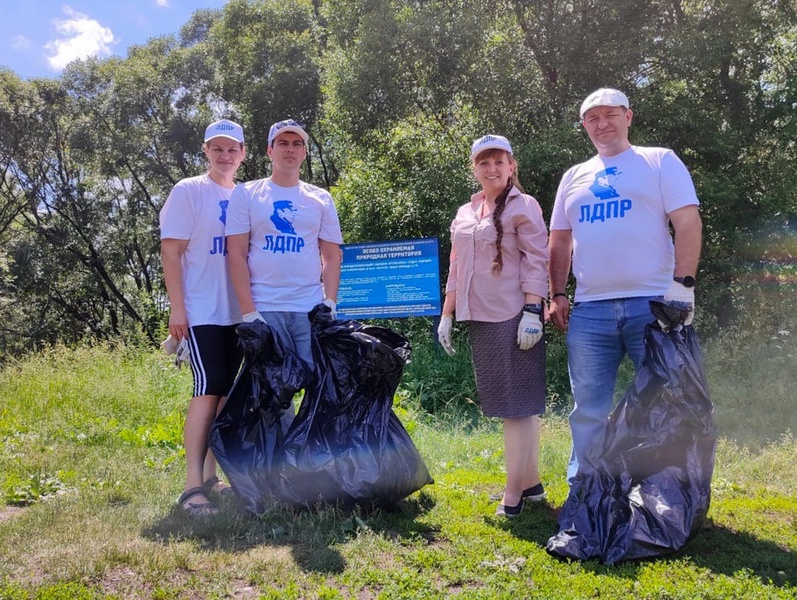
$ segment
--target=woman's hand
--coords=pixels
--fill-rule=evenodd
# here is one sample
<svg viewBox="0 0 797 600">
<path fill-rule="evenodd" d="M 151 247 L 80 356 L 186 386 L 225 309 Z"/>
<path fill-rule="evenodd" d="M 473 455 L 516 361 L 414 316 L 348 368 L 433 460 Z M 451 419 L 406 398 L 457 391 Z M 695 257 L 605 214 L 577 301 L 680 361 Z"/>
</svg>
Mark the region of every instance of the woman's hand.
<svg viewBox="0 0 797 600">
<path fill-rule="evenodd" d="M 541 340 L 543 333 L 542 323 L 539 314 L 524 311 L 518 329 L 517 342 L 520 350 L 528 350 Z"/>
<path fill-rule="evenodd" d="M 443 315 L 441 317 L 437 332 L 438 339 L 445 352 L 450 356 L 454 354 L 455 350 L 451 341 L 452 317 Z"/>
</svg>

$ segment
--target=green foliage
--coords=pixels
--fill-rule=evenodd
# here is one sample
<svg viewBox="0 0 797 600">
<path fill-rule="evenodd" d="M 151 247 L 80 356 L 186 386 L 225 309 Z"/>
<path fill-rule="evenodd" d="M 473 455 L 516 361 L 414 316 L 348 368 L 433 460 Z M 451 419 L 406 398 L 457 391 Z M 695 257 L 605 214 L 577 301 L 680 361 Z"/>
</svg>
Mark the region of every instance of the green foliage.
<svg viewBox="0 0 797 600">
<path fill-rule="evenodd" d="M 44 585 L 35 590 L 35 592 L 29 592 L 22 587 L 17 585 L 5 586 L 0 585 L 0 597 L 4 600 L 100 600 L 104 598 L 114 598 L 99 591 L 91 589 L 82 584 L 73 582 L 65 582 L 52 585 Z"/>
<path fill-rule="evenodd" d="M 414 2 L 332 0 L 324 3 L 323 12 L 332 41 L 324 57 L 325 112 L 337 127 L 353 139 L 367 146 L 370 133 L 375 130 L 386 132 L 419 112 L 427 119 L 437 119 L 442 126 L 455 126 L 457 107 L 462 96 L 470 87 L 470 71 L 476 67 L 487 20 L 482 2 L 470 0 Z"/>
<path fill-rule="evenodd" d="M 28 505 L 55 497 L 65 491 L 66 487 L 57 475 L 48 475 L 44 473 L 30 474 L 26 479 L 19 480 L 13 476 L 6 479 L 4 496 L 6 504 L 19 505 Z"/>
<path fill-rule="evenodd" d="M 134 429 L 128 428 L 121 428 L 118 433 L 121 440 L 129 444 L 142 447 L 162 447 L 175 451 L 181 448 L 183 435 L 183 416 L 181 412 L 172 412 L 161 421 L 154 424 L 142 425 Z"/>
<path fill-rule="evenodd" d="M 547 410 L 561 415 L 569 412 L 572 407 L 572 398 L 567 361 L 567 353 L 565 335 L 550 324 L 548 324 L 545 331 L 546 349 L 546 377 L 547 399 Z"/>
<path fill-rule="evenodd" d="M 73 64 L 57 82 L 9 83 L 0 93 L 36 109 L 13 116 L 20 139 L 11 141 L 27 150 L 11 154 L 3 170 L 27 192 L 27 210 L 18 221 L 8 248 L 9 261 L 0 284 L 2 293 L 16 301 L 4 305 L 11 326 L 2 347 L 13 354 L 58 342 L 72 343 L 81 339 L 107 339 L 138 331 L 152 344 L 160 320 L 152 315 L 152 306 L 162 304 L 157 229 L 158 198 L 163 198 L 175 181 L 198 167 L 199 142 L 189 152 L 185 141 L 201 139 L 190 118 L 176 116 L 177 103 L 189 110 L 189 82 L 185 79 L 179 52 L 168 38 L 161 38 L 132 51 L 123 66 L 116 58 L 107 62 L 89 61 Z"/>
<path fill-rule="evenodd" d="M 256 2 L 232 0 L 225 5 L 220 20 L 209 29 L 208 45 L 216 71 L 215 92 L 235 109 L 249 139 L 245 180 L 262 176 L 265 170 L 267 133 L 271 123 L 288 118 L 303 122 L 314 137 L 314 126 L 320 111 L 320 90 L 319 53 L 323 46 L 313 4 L 308 0 L 263 0 Z M 311 180 L 314 156 L 323 162 L 323 157 L 311 150 Z M 331 181 L 319 179 L 319 183 L 329 186 Z"/>
<path fill-rule="evenodd" d="M 410 364 L 406 367 L 401 387 L 401 393 L 406 394 L 409 405 L 415 410 L 427 412 L 441 419 L 449 419 L 456 423 L 463 420 L 476 422 L 479 418 L 479 408 L 466 331 L 454 332 L 454 344 L 457 351 L 453 356 L 447 356 L 440 346 L 434 342 L 430 330 L 417 334 L 412 338 L 413 350 Z"/>
<path fill-rule="evenodd" d="M 464 109 L 458 126 L 441 127 L 440 123 L 426 118 L 419 114 L 401 123 L 382 136 L 375 137 L 371 146 L 349 156 L 350 167 L 333 189 L 346 242 L 355 242 L 437 236 L 441 238 L 441 256 L 448 257 L 448 227 L 458 206 L 466 202 L 474 188 L 466 163 L 472 137 L 465 123 L 468 117 Z"/>
<path fill-rule="evenodd" d="M 749 329 L 742 327 L 732 330 L 726 330 L 711 341 L 706 352 L 706 362 L 711 392 L 715 405 L 715 418 L 721 431 L 727 436 L 744 444 L 757 444 L 778 439 L 782 435 L 797 431 L 797 418 L 790 404 L 782 401 L 797 384 L 797 375 L 791 366 L 797 356 L 797 333 L 793 319 L 790 324 L 766 334 L 754 328 Z M 755 323 L 754 309 L 747 313 Z"/>
</svg>

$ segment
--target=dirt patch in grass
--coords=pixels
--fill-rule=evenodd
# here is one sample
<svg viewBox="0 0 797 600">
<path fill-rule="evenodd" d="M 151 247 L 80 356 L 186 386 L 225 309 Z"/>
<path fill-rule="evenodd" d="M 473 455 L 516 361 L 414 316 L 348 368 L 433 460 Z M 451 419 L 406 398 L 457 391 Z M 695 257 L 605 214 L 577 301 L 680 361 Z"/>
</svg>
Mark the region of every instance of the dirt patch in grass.
<svg viewBox="0 0 797 600">
<path fill-rule="evenodd" d="M 152 588 L 130 567 L 124 566 L 107 570 L 102 576 L 99 584 L 103 592 L 110 595 L 115 595 L 133 600 L 151 597 Z"/>
<path fill-rule="evenodd" d="M 258 597 L 259 595 L 258 589 L 254 586 L 242 580 L 235 580 L 233 584 L 232 598 L 236 600 L 249 600 Z"/>
<path fill-rule="evenodd" d="M 21 514 L 24 510 L 24 507 L 6 506 L 1 508 L 0 509 L 0 522 L 3 522 Z"/>
</svg>

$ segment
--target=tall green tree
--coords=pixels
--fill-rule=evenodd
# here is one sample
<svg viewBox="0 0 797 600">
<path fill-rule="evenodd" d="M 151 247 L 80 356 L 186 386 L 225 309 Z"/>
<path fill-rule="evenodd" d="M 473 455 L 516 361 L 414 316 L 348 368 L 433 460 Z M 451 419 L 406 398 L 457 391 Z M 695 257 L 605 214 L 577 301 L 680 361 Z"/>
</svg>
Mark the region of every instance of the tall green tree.
<svg viewBox="0 0 797 600">
<path fill-rule="evenodd" d="M 639 90 L 635 122 L 642 139 L 676 149 L 692 171 L 701 201 L 704 221 L 704 255 L 702 263 L 702 294 L 708 314 L 716 316 L 719 326 L 727 324 L 762 291 L 761 283 L 780 289 L 768 301 L 771 309 L 792 295 L 795 290 L 777 286 L 775 272 L 784 266 L 770 262 L 757 238 L 793 227 L 797 198 L 797 157 L 792 139 L 797 125 L 794 108 L 797 104 L 794 70 L 797 65 L 797 16 L 794 3 L 775 0 L 685 0 L 673 4 L 669 34 L 650 48 L 645 81 Z"/>
<path fill-rule="evenodd" d="M 139 333 L 155 342 L 165 300 L 160 279 L 158 211 L 175 181 L 204 169 L 200 148 L 202 131 L 213 115 L 201 94 L 208 69 L 203 73 L 184 59 L 191 51 L 181 49 L 172 37 L 164 37 L 132 49 L 127 60 L 81 61 L 69 66 L 59 80 L 37 80 L 4 88 L 2 106 L 15 107 L 15 114 L 5 110 L 1 118 L 14 119 L 20 135 L 8 139 L 16 146 L 5 150 L 3 167 L 25 193 L 26 209 L 17 222 L 6 269 L 5 290 L 16 298 L 15 315 L 6 322 L 18 324 L 17 330 L 9 334 L 8 345 L 15 348 L 35 347 L 36 343 L 79 339 L 85 336 L 108 338 Z M 2 198 L 14 200 L 13 192 L 3 189 Z"/>
<path fill-rule="evenodd" d="M 316 126 L 321 102 L 319 59 L 323 43 L 314 4 L 308 0 L 231 0 L 225 6 L 221 18 L 209 30 L 207 43 L 211 53 L 218 84 L 216 90 L 220 98 L 234 107 L 244 128 L 248 142 L 247 178 L 261 177 L 267 170 L 266 150 L 268 129 L 272 123 L 289 118 L 302 122 L 311 136 L 309 168 L 309 179 L 328 186 L 335 177 L 334 165 L 330 164 Z"/>
</svg>

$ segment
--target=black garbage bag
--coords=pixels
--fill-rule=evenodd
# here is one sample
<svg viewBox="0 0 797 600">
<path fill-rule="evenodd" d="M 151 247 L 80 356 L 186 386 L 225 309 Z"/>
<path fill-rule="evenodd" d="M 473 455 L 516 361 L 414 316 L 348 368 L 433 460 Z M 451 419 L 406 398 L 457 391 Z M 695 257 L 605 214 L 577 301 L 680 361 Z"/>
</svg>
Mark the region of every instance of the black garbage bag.
<svg viewBox="0 0 797 600">
<path fill-rule="evenodd" d="M 651 309 L 657 320 L 647 326 L 645 333 L 645 359 L 631 386 L 610 416 L 605 439 L 593 447 L 579 469 L 558 519 L 559 532 L 548 540 L 547 550 L 554 555 L 582 560 L 597 559 L 606 564 L 627 560 L 662 556 L 680 550 L 700 529 L 708 512 L 716 443 L 711 404 L 698 339 L 693 326 L 680 326 L 685 316 L 684 309 L 651 301 Z"/>
<path fill-rule="evenodd" d="M 329 308 L 320 304 L 312 312 L 314 372 L 262 321 L 240 325 L 237 330 L 245 355 L 244 366 L 210 431 L 209 445 L 245 508 L 258 514 L 274 501 L 296 506 L 312 505 L 320 501 L 342 505 L 389 506 L 433 481 L 410 437 L 392 410 L 392 400 L 410 353 L 409 340 L 386 328 L 366 326 L 352 320 L 332 321 Z M 305 388 L 302 404 L 287 432 L 283 431 L 280 418 L 295 393 Z"/>
<path fill-rule="evenodd" d="M 409 340 L 386 328 L 365 325 L 353 320 L 332 321 L 328 307 L 319 304 L 310 314 L 313 330 L 314 379 L 306 392 L 299 411 L 286 436 L 282 480 L 283 500 L 294 505 L 309 505 L 320 501 L 346 506 L 358 505 L 388 507 L 433 481 L 413 442 L 392 409 L 393 397 L 411 352 Z"/>
<path fill-rule="evenodd" d="M 282 497 L 279 488 L 285 436 L 280 418 L 297 392 L 308 385 L 312 374 L 304 361 L 285 347 L 281 339 L 265 322 L 259 320 L 251 323 L 242 323 L 237 329 L 239 344 L 244 349 L 244 364 L 229 394 L 225 404 L 213 423 L 209 436 L 209 446 L 238 496 L 249 511 L 260 513 L 269 499 Z"/>
</svg>

